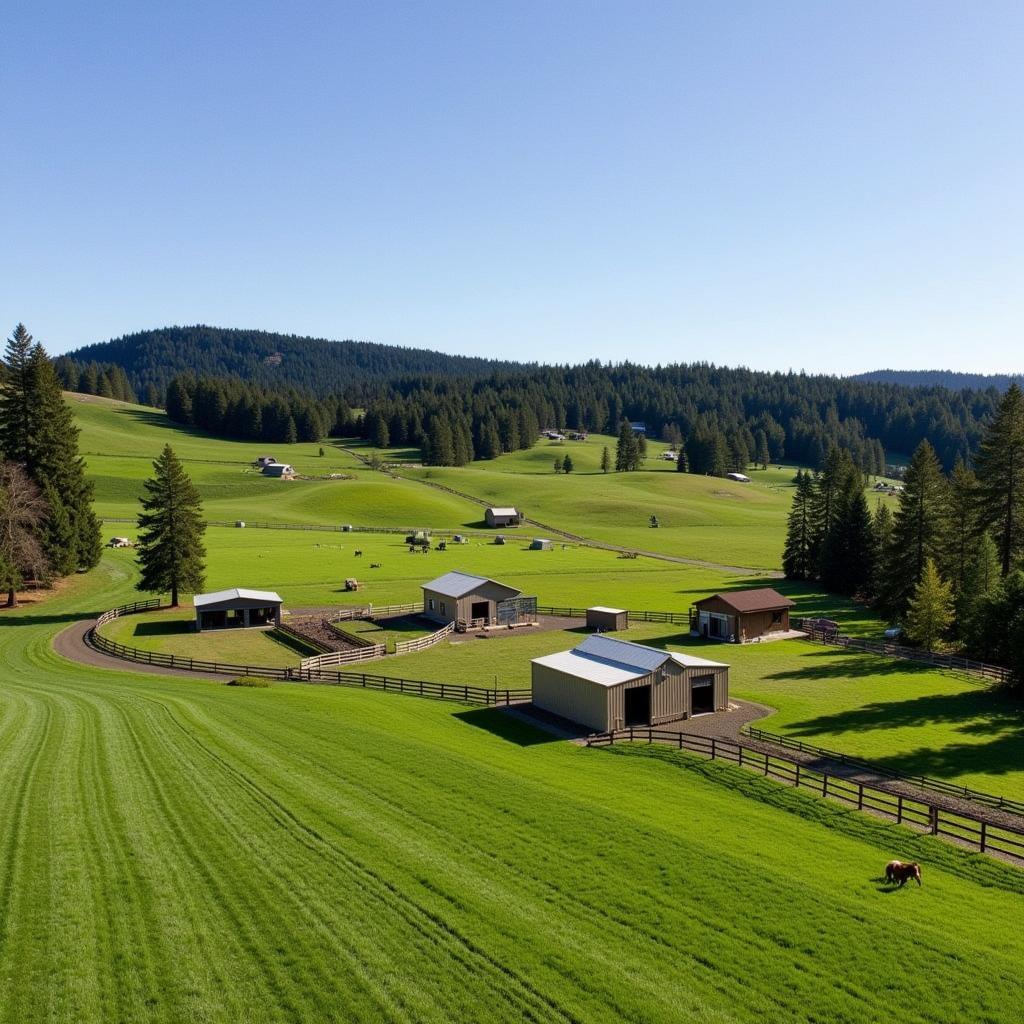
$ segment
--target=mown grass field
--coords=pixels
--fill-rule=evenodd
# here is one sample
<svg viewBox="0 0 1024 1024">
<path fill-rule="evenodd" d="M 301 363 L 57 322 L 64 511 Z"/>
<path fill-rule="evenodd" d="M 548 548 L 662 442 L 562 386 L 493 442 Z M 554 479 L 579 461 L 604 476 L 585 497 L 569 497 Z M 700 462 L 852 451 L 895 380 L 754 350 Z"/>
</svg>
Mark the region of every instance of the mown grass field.
<svg viewBox="0 0 1024 1024">
<path fill-rule="evenodd" d="M 596 751 L 558 742 L 490 711 L 404 697 L 324 687 L 279 685 L 264 690 L 87 668 L 62 661 L 50 648 L 50 636 L 69 621 L 127 598 L 131 579 L 121 555 L 107 555 L 102 566 L 45 603 L 1 615 L 5 671 L 0 691 L 0 1022 L 519 1021 L 1017 1021 L 1023 1000 L 1024 874 L 732 770 L 659 751 Z M 893 855 L 922 860 L 926 886 L 889 893 L 879 882 L 881 867 Z"/>
<path fill-rule="evenodd" d="M 198 632 L 194 630 L 195 612 L 190 606 L 131 615 L 115 619 L 102 627 L 103 635 L 116 642 L 142 650 L 169 654 L 181 657 L 235 664 L 280 667 L 297 664 L 301 658 L 317 652 L 295 641 L 284 642 L 282 635 L 263 629 L 233 629 Z"/>
</svg>

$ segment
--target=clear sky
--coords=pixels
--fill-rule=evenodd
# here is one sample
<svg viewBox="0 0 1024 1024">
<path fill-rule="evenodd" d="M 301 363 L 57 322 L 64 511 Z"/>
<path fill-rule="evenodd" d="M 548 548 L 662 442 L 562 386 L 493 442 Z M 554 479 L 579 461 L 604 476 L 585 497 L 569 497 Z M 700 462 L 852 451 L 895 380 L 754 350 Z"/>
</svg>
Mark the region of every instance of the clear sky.
<svg viewBox="0 0 1024 1024">
<path fill-rule="evenodd" d="M 54 352 L 143 328 L 199 322 L 551 361 L 631 359 L 650 363 L 704 359 L 726 364 L 854 372 L 882 366 L 1024 371 L 1024 3 L 1014 2 L 802 2 L 365 3 L 36 3 L 7 4 L 0 28 L 0 225 L 0 327 L 5 335 L 20 319 Z"/>
</svg>

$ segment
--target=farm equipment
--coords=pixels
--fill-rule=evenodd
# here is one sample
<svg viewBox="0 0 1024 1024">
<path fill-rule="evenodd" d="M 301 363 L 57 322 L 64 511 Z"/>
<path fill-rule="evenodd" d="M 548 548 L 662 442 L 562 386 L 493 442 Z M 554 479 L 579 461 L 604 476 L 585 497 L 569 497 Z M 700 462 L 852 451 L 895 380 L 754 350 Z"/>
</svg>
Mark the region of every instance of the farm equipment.
<svg viewBox="0 0 1024 1024">
<path fill-rule="evenodd" d="M 651 528 L 659 528 L 660 524 L 656 515 L 651 515 L 649 520 L 649 524 Z"/>
</svg>

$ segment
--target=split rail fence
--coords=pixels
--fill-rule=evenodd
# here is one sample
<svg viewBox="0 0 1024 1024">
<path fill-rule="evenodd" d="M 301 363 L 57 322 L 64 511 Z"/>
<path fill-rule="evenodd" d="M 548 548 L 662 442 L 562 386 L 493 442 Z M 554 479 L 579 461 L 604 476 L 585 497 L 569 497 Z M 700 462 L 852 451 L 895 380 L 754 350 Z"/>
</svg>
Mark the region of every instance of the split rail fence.
<svg viewBox="0 0 1024 1024">
<path fill-rule="evenodd" d="M 773 779 L 889 820 L 988 854 L 998 854 L 1024 865 L 1024 830 L 990 822 L 965 813 L 954 812 L 930 803 L 812 768 L 779 754 L 764 752 L 729 739 L 677 733 L 665 730 L 634 727 L 590 736 L 585 745 L 599 747 L 625 742 L 640 742 L 665 744 L 682 750 L 738 765 Z"/>
<path fill-rule="evenodd" d="M 322 669 L 304 671 L 297 667 L 282 668 L 211 661 L 138 649 L 113 641 L 98 631 L 98 627 L 121 616 L 165 607 L 160 599 L 151 599 L 113 608 L 99 616 L 85 636 L 86 643 L 95 650 L 126 661 L 166 668 L 233 676 L 249 675 L 288 681 L 321 683 L 331 685 L 348 686 L 486 706 L 505 706 L 529 701 L 532 695 L 530 689 L 493 689 L 479 686 L 444 683 L 360 672 Z"/>
<path fill-rule="evenodd" d="M 1005 667 L 970 659 L 957 655 L 920 650 L 895 643 L 848 636 L 816 626 L 814 619 L 796 619 L 793 628 L 803 631 L 807 640 L 816 643 L 905 660 L 940 668 L 958 671 L 1002 683 L 1008 682 L 1012 672 Z"/>
<path fill-rule="evenodd" d="M 878 764 L 851 757 L 846 754 L 809 744 L 797 739 L 751 726 L 743 726 L 740 732 L 752 739 L 759 740 L 837 762 L 853 769 L 865 771 L 903 783 L 950 797 L 969 800 L 999 810 L 1003 810 L 1024 816 L 1024 802 L 1019 801 L 957 785 L 943 780 L 922 776 L 910 776 L 896 772 Z"/>
</svg>

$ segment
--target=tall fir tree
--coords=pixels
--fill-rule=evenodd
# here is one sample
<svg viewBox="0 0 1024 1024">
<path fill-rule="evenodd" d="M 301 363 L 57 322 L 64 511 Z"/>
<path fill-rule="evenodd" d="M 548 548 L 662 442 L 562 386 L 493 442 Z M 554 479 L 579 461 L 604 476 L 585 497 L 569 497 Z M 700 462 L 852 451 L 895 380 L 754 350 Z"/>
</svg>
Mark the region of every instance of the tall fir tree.
<svg viewBox="0 0 1024 1024">
<path fill-rule="evenodd" d="M 977 480 L 973 472 L 958 458 L 950 475 L 942 527 L 942 556 L 939 569 L 952 586 L 954 599 L 958 604 L 966 586 L 969 568 L 979 544 L 979 532 L 977 528 Z"/>
<path fill-rule="evenodd" d="M 977 508 L 980 525 L 992 530 L 999 552 L 1002 575 L 1006 576 L 1024 551 L 1024 394 L 1015 381 L 1006 392 L 981 443 L 976 460 L 978 482 L 977 495 Z"/>
<path fill-rule="evenodd" d="M 767 435 L 764 430 L 759 430 L 757 437 L 756 462 L 760 465 L 763 470 L 766 470 L 770 457 L 769 453 Z"/>
<path fill-rule="evenodd" d="M 937 563 L 941 561 L 943 542 L 943 525 L 946 517 L 947 485 L 934 450 L 926 439 L 917 448 L 908 467 L 894 520 L 891 541 L 884 555 L 886 562 L 886 579 L 882 597 L 883 609 L 896 619 L 903 615 L 924 570 L 925 563 L 930 559 Z"/>
<path fill-rule="evenodd" d="M 809 472 L 798 471 L 794 496 L 788 520 L 787 533 L 783 556 L 783 568 L 787 579 L 804 580 L 811 578 L 814 571 L 812 556 L 812 528 L 811 507 L 813 482 Z"/>
<path fill-rule="evenodd" d="M 636 435 L 629 422 L 624 419 L 620 425 L 616 449 L 615 468 L 616 472 L 626 472 L 635 470 L 638 466 L 639 454 Z"/>
<path fill-rule="evenodd" d="M 812 534 L 811 546 L 812 572 L 816 578 L 821 572 L 821 562 L 827 539 L 834 525 L 840 501 L 847 487 L 850 477 L 857 473 L 848 452 L 833 446 L 828 452 L 823 462 L 821 471 L 814 477 L 811 504 Z"/>
<path fill-rule="evenodd" d="M 920 577 L 910 597 L 905 615 L 906 635 L 912 642 L 929 651 L 937 650 L 954 617 L 952 590 L 950 584 L 941 578 L 935 562 L 931 557 L 926 557 Z"/>
<path fill-rule="evenodd" d="M 137 556 L 141 576 L 136 588 L 145 592 L 170 593 L 172 606 L 178 606 L 180 592 L 196 592 L 202 589 L 205 579 L 205 548 L 203 542 L 206 524 L 203 518 L 199 493 L 170 446 L 166 445 L 158 458 L 153 464 L 154 476 L 144 482 L 144 495 L 139 499 L 143 510 L 138 517 L 139 534 Z"/>
<path fill-rule="evenodd" d="M 872 602 L 879 602 L 886 580 L 888 554 L 891 549 L 894 524 L 892 512 L 887 504 L 879 501 L 872 518 L 875 553 L 872 578 L 870 583 L 868 595 Z"/>
<path fill-rule="evenodd" d="M 859 471 L 850 474 L 837 499 L 833 524 L 823 543 L 820 556 L 820 570 L 822 582 L 831 590 L 850 596 L 865 596 L 870 588 L 874 575 L 877 556 L 873 524 Z"/>
<path fill-rule="evenodd" d="M 22 465 L 30 478 L 48 494 L 48 519 L 41 525 L 39 537 L 53 571 L 63 575 L 78 568 L 91 568 L 100 560 L 100 522 L 92 510 L 93 489 L 78 449 L 79 431 L 63 395 L 61 379 L 41 345 L 35 342 L 20 323 L 8 343 L 2 370 L 3 387 L 0 391 L 0 447 L 5 457 Z"/>
<path fill-rule="evenodd" d="M 48 511 L 39 488 L 20 464 L 9 461 L 0 462 L 0 584 L 7 592 L 7 607 L 17 607 L 17 591 L 26 579 L 44 580 L 48 578 L 50 568 L 39 537 Z"/>
<path fill-rule="evenodd" d="M 609 450 L 607 446 L 603 446 L 600 465 L 602 473 L 607 474 L 611 467 L 611 459 Z"/>
</svg>

